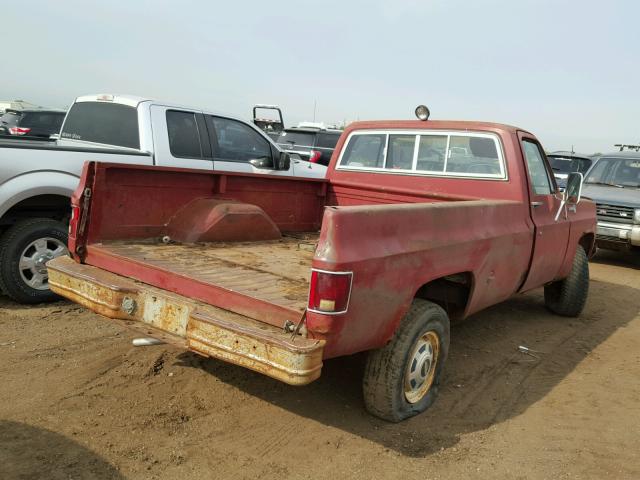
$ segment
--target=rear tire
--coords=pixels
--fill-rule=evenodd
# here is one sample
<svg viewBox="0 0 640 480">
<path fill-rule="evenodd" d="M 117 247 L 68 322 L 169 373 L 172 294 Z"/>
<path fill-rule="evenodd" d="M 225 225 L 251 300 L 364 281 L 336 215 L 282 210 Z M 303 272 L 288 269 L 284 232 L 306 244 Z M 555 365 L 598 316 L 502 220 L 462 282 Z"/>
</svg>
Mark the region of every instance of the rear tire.
<svg viewBox="0 0 640 480">
<path fill-rule="evenodd" d="M 37 303 L 59 299 L 60 298 L 48 289 L 48 276 L 45 265 L 49 259 L 68 254 L 67 246 L 67 227 L 62 223 L 54 220 L 41 218 L 23 220 L 17 223 L 7 230 L 0 239 L 0 285 L 6 294 L 19 303 Z"/>
<path fill-rule="evenodd" d="M 449 347 L 450 330 L 448 316 L 440 306 L 422 299 L 415 299 L 409 311 L 404 318 L 390 342 L 383 348 L 369 352 L 364 374 L 363 387 L 365 406 L 371 414 L 388 421 L 397 422 L 425 411 L 435 401 Z"/>
<path fill-rule="evenodd" d="M 584 249 L 579 245 L 576 250 L 571 271 L 568 277 L 545 286 L 544 291 L 545 305 L 554 313 L 565 316 L 576 317 L 581 313 L 585 305 L 588 294 L 589 284 L 589 271 L 588 258 Z"/>
</svg>

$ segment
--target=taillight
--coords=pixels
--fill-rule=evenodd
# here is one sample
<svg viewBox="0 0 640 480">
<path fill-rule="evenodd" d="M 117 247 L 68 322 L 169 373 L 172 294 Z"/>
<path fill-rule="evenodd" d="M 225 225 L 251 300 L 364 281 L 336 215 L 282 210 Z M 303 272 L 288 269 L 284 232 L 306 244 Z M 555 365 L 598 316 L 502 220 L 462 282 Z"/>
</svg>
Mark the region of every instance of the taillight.
<svg viewBox="0 0 640 480">
<path fill-rule="evenodd" d="M 75 232 L 77 231 L 77 223 L 79 218 L 80 212 L 80 208 L 77 206 L 72 206 L 71 217 L 69 223 L 69 235 L 71 236 L 75 236 Z"/>
<path fill-rule="evenodd" d="M 320 160 L 322 156 L 322 151 L 312 150 L 311 149 L 310 154 L 309 162 L 314 163 L 318 163 Z"/>
<path fill-rule="evenodd" d="M 11 127 L 10 126 L 9 131 L 11 135 L 25 135 L 29 133 L 31 129 L 32 128 L 16 127 Z"/>
<path fill-rule="evenodd" d="M 315 313 L 337 314 L 347 312 L 353 275 L 351 272 L 332 272 L 316 270 L 312 270 L 308 310 Z"/>
</svg>

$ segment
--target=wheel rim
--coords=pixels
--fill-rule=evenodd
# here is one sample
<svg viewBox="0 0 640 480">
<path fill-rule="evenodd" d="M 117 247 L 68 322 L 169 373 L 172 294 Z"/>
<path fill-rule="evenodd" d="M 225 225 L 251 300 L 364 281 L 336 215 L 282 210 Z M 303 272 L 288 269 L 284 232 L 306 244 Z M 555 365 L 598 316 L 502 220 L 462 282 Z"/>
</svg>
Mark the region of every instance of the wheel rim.
<svg viewBox="0 0 640 480">
<path fill-rule="evenodd" d="M 20 257 L 18 266 L 22 280 L 30 287 L 39 290 L 46 290 L 49 288 L 48 283 L 48 275 L 46 267 L 46 263 L 50 260 L 68 253 L 66 245 L 58 239 L 47 237 L 43 237 L 31 242 L 23 251 Z"/>
<path fill-rule="evenodd" d="M 433 383 L 439 355 L 440 343 L 438 335 L 433 331 L 428 331 L 421 336 L 416 343 L 408 359 L 408 363 L 406 367 L 404 392 L 406 400 L 413 404 L 421 401 L 430 389 Z"/>
</svg>

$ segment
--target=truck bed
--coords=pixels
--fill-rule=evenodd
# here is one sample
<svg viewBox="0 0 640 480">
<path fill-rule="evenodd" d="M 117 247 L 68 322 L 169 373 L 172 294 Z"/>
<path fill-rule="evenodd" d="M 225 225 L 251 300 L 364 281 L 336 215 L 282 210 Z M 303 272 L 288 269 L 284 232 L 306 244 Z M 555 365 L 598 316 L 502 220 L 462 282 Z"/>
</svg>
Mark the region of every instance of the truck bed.
<svg viewBox="0 0 640 480">
<path fill-rule="evenodd" d="M 197 284 L 207 290 L 222 290 L 228 294 L 234 293 L 249 300 L 256 300 L 263 305 L 267 303 L 288 310 L 293 319 L 302 314 L 307 303 L 311 262 L 319 233 L 285 235 L 281 240 L 255 242 L 219 242 L 188 244 L 166 244 L 156 241 L 114 241 L 91 245 L 90 250 L 92 255 L 98 258 L 115 260 L 120 267 L 116 271 L 128 274 L 137 280 L 158 285 L 181 294 L 189 293 L 189 285 Z M 174 283 L 168 284 L 162 278 L 174 278 Z M 213 302 L 213 298 L 201 296 L 200 300 Z M 260 317 L 262 312 L 253 312 L 252 317 Z M 278 325 L 282 326 L 282 319 L 277 319 Z M 237 313 L 247 314 L 252 312 L 241 311 Z M 130 267 L 128 272 L 125 265 Z"/>
</svg>

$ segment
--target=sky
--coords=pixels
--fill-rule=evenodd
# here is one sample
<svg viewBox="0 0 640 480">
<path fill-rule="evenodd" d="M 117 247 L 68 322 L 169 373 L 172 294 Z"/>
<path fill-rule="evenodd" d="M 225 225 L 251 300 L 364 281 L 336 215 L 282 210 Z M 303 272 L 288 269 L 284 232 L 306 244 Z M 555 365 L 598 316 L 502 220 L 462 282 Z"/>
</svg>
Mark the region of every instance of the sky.
<svg viewBox="0 0 640 480">
<path fill-rule="evenodd" d="M 0 13 L 0 32 L 4 44 L 0 64 L 0 100 L 21 99 L 52 107 L 68 107 L 76 96 L 92 93 L 124 93 L 165 100 L 249 119 L 255 102 L 281 105 L 287 126 L 314 119 L 327 123 L 371 119 L 408 119 L 418 104 L 428 104 L 434 119 L 479 120 L 512 124 L 535 133 L 547 150 L 572 149 L 587 153 L 612 151 L 615 143 L 640 143 L 640 27 L 640 3 L 635 0 L 583 1 L 482 0 L 256 1 L 224 1 L 110 0 L 106 2 L 31 0 L 24 2 L 3 2 Z"/>
</svg>

